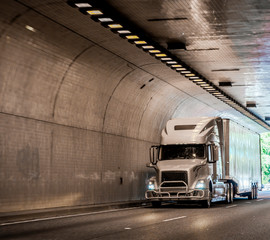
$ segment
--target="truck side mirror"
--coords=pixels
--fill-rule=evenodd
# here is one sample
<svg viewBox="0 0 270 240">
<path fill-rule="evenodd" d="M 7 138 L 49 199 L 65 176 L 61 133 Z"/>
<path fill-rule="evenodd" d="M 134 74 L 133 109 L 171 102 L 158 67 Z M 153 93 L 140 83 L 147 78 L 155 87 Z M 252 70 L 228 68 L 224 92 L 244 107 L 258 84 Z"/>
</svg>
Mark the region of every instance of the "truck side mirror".
<svg viewBox="0 0 270 240">
<path fill-rule="evenodd" d="M 219 160 L 219 150 L 218 146 L 214 145 L 213 146 L 214 158 L 213 158 L 215 162 Z"/>
<path fill-rule="evenodd" d="M 207 145 L 207 161 L 210 163 L 214 163 L 218 160 L 217 156 L 218 152 L 217 154 L 214 153 L 219 149 L 213 144 L 209 144 L 211 145 Z M 215 150 L 216 148 L 217 150 Z"/>
<path fill-rule="evenodd" d="M 150 151 L 150 161 L 152 165 L 156 165 L 157 164 L 160 148 L 160 146 L 151 146 Z"/>
<path fill-rule="evenodd" d="M 153 168 L 156 170 L 156 165 L 151 164 L 153 163 L 148 163 L 147 162 L 146 167 Z"/>
</svg>

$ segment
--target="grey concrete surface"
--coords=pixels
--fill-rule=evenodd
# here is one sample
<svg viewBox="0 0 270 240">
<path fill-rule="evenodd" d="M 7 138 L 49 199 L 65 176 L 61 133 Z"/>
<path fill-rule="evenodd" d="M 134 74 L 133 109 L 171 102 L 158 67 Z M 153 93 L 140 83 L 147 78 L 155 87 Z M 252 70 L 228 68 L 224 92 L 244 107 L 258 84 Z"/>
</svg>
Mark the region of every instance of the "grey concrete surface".
<svg viewBox="0 0 270 240">
<path fill-rule="evenodd" d="M 145 207 L 124 209 L 120 210 L 95 213 L 90 213 L 83 215 L 76 215 L 67 217 L 46 219 L 36 219 L 36 221 L 22 222 L 15 222 L 12 224 L 1 225 L 1 231 L 0 235 L 1 239 L 69 239 L 102 239 L 106 240 L 113 239 L 161 239 L 206 239 L 210 240 L 219 239 L 249 239 L 247 240 L 256 239 L 268 240 L 270 232 L 269 226 L 270 212 L 270 192 L 265 192 L 259 195 L 259 199 L 255 200 L 249 200 L 242 198 L 235 199 L 234 204 L 228 204 L 220 202 L 214 203 L 210 209 L 203 209 L 198 205 L 170 204 L 164 205 L 160 208 Z"/>
</svg>

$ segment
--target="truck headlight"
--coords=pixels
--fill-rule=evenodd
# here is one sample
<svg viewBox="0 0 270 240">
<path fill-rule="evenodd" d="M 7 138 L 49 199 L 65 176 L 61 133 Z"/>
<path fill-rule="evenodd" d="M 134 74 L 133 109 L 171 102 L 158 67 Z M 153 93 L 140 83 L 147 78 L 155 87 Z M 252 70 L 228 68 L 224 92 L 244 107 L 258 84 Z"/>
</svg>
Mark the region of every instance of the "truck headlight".
<svg viewBox="0 0 270 240">
<path fill-rule="evenodd" d="M 149 189 L 147 190 L 154 190 L 155 188 L 154 182 L 150 181 L 148 184 L 147 188 Z"/>
<path fill-rule="evenodd" d="M 206 185 L 204 180 L 199 180 L 196 185 L 195 188 L 198 189 L 206 189 Z"/>
</svg>

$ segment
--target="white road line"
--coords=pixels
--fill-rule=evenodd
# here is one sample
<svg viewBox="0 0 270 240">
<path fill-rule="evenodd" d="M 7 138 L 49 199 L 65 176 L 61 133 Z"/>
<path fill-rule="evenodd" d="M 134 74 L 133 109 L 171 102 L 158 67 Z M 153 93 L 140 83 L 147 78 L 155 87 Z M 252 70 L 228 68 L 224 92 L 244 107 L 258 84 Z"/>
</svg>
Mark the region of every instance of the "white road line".
<svg viewBox="0 0 270 240">
<path fill-rule="evenodd" d="M 251 202 L 244 202 L 247 204 L 251 204 Z"/>
<path fill-rule="evenodd" d="M 227 208 L 232 208 L 238 206 L 236 205 L 232 205 L 230 206 L 225 207 Z"/>
<path fill-rule="evenodd" d="M 140 208 L 144 208 L 142 207 L 134 207 L 130 208 L 117 209 L 102 211 L 87 213 L 76 214 L 70 215 L 66 215 L 58 216 L 54 217 L 42 218 L 27 220 L 18 221 L 14 222 L 0 223 L 0 226 L 16 225 L 17 224 L 29 223 L 43 221 L 53 220 L 60 219 L 75 217 L 80 216 L 94 215 L 104 213 L 116 212 L 120 211 L 136 209 Z"/>
<path fill-rule="evenodd" d="M 255 200 L 258 201 L 263 201 L 265 199 L 257 199 L 259 200 Z"/>
<path fill-rule="evenodd" d="M 180 219 L 185 218 L 187 217 L 185 216 L 181 216 L 179 217 L 168 219 L 163 220 L 163 222 L 166 222 Z"/>
</svg>

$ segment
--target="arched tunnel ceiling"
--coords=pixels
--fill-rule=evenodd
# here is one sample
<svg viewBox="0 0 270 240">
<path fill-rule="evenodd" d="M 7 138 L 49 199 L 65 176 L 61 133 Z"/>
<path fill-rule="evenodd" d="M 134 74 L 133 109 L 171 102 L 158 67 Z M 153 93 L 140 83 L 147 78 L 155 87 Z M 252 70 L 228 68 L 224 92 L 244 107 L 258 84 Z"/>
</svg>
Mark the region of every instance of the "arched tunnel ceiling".
<svg viewBox="0 0 270 240">
<path fill-rule="evenodd" d="M 0 155 L 1 162 L 0 188 L 4 190 L 1 200 L 0 212 L 69 206 L 136 200 L 144 198 L 144 186 L 151 173 L 145 166 L 149 159 L 149 146 L 159 143 L 161 132 L 168 120 L 175 117 L 219 116 L 232 119 L 258 132 L 266 132 L 266 129 L 197 85 L 159 60 L 120 37 L 76 9 L 69 6 L 65 0 L 1 0 L 0 5 Z M 186 42 L 188 50 L 179 50 L 172 52 L 178 57 L 216 84 L 223 78 L 231 78 L 233 87 L 220 87 L 244 105 L 247 100 L 257 101 L 257 108 L 253 108 L 255 114 L 262 118 L 267 114 L 267 107 L 263 108 L 260 104 L 267 100 L 266 82 L 255 75 L 242 73 L 252 73 L 256 70 L 250 62 L 246 63 L 238 53 L 243 48 L 236 48 L 230 34 L 225 40 L 211 41 L 214 35 L 205 24 L 211 22 L 206 9 L 208 1 L 128 1 L 96 1 L 110 4 L 151 36 L 153 40 L 165 47 L 167 39 L 176 38 L 175 34 L 179 32 L 179 39 Z M 210 42 L 219 44 L 219 50 L 202 51 L 188 51 L 198 43 L 200 48 Z M 170 21 L 147 21 L 158 18 L 162 14 L 168 18 L 176 17 L 179 12 L 184 15 L 185 20 Z M 227 2 L 220 1 L 216 1 L 220 16 L 224 5 L 231 9 Z M 232 66 L 240 71 L 211 71 Z M 253 9 L 261 9 L 259 16 L 267 18 L 266 13 L 260 4 Z M 231 8 L 241 8 L 242 1 Z M 254 94 L 254 99 L 247 98 L 248 94 Z M 252 56 L 259 54 L 254 49 Z M 234 11 L 234 19 L 239 17 Z M 250 66 L 249 70 L 240 66 Z M 227 23 L 224 19 L 224 29 Z M 263 7 L 267 9 L 267 3 Z"/>
<path fill-rule="evenodd" d="M 270 5 L 269 1 L 234 1 L 230 0 L 216 1 L 205 0 L 181 1 L 175 0 L 171 1 L 119 0 L 107 0 L 103 4 L 109 4 L 149 35 L 156 42 L 166 48 L 168 42 L 183 42 L 186 46 L 186 50 L 169 50 L 174 54 L 212 82 L 218 86 L 220 82 L 232 82 L 232 87 L 219 87 L 245 107 L 247 102 L 256 103 L 256 108 L 248 109 L 262 119 L 270 115 L 270 106 L 268 102 L 269 88 L 267 82 L 270 69 L 268 65 L 269 61 L 269 13 Z M 122 60 L 127 62 L 127 69 L 120 69 L 119 65 L 117 70 L 129 75 L 133 75 L 139 80 L 135 83 L 128 80 L 126 84 L 136 84 L 138 89 L 144 85 L 152 93 L 140 96 L 143 100 L 142 112 L 146 105 L 151 107 L 151 98 L 153 94 L 168 99 L 166 103 L 159 102 L 161 108 L 167 108 L 170 113 L 166 116 L 178 117 L 187 116 L 219 116 L 231 118 L 246 125 L 257 132 L 264 132 L 266 129 L 205 91 L 179 74 L 173 71 L 156 59 L 150 56 L 94 21 L 67 5 L 65 0 L 47 0 L 40 2 L 32 0 L 17 0 L 16 2 L 38 14 L 43 16 L 85 39 L 86 43 L 79 43 L 74 39 L 73 44 L 82 50 L 74 54 L 73 59 L 77 57 L 83 57 L 88 54 L 98 56 L 94 48 L 102 49 Z M 51 29 L 41 29 L 39 23 L 35 28 L 35 22 L 24 23 L 41 32 L 51 32 L 45 36 L 55 37 Z M 71 117 L 60 115 L 68 113 L 72 114 L 72 109 L 79 106 L 71 106 L 70 109 L 60 110 L 50 110 L 64 118 Z M 111 90 L 115 95 L 122 94 L 121 87 L 117 88 L 116 81 Z M 94 106 L 89 106 L 85 103 L 86 108 L 81 111 L 82 115 L 93 110 Z M 57 39 L 67 45 L 70 44 L 71 38 Z M 64 99 L 52 100 L 66 105 Z M 118 127 L 114 125 L 111 129 L 120 129 L 121 122 Z M 110 122 L 102 125 L 108 127 L 110 132 Z M 156 81 L 148 82 L 154 76 Z M 75 68 L 76 64 L 70 64 L 71 68 Z M 126 91 L 129 87 L 123 87 L 122 91 Z M 93 127 L 100 130 L 101 126 L 93 126 Z M 131 92 L 135 88 L 130 85 Z M 96 96 L 97 101 L 102 96 Z M 112 101 L 110 104 L 118 105 Z M 91 45 L 95 45 L 91 51 Z M 108 64 L 112 64 L 112 58 Z M 84 115 L 81 119 L 88 117 Z M 121 112 L 118 117 L 121 119 Z M 126 101 L 130 101 L 127 96 Z M 107 117 L 106 121 L 111 118 Z"/>
</svg>

